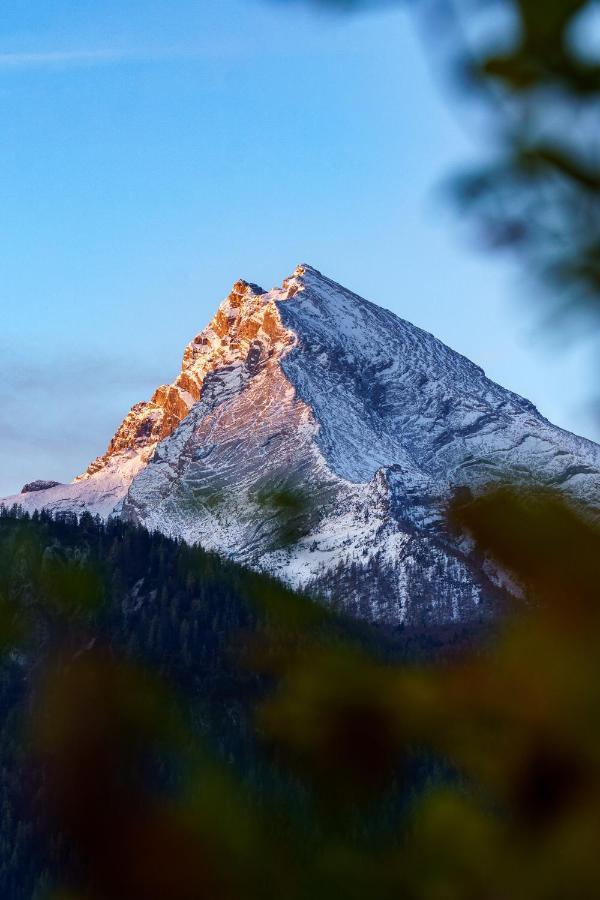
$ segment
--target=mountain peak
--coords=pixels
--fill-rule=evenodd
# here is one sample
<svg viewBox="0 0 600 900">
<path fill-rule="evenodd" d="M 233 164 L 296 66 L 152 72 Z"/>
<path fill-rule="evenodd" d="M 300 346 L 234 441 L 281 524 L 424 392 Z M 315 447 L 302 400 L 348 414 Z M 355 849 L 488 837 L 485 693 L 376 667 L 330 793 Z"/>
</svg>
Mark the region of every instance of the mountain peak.
<svg viewBox="0 0 600 900">
<path fill-rule="evenodd" d="M 306 287 L 309 281 L 317 281 L 333 283 L 316 268 L 307 263 L 300 263 L 289 276 L 284 279 L 280 287 L 274 287 L 273 292 L 284 292 L 286 298 L 294 295 L 297 291 Z M 238 310 L 246 300 L 264 296 L 269 293 L 257 284 L 241 278 L 235 282 L 230 291 L 220 305 L 219 310 Z"/>
<path fill-rule="evenodd" d="M 306 263 L 302 263 L 297 266 L 292 274 L 285 279 L 282 284 L 280 290 L 283 292 L 285 299 L 290 299 L 297 293 L 304 290 L 311 282 L 315 282 L 320 280 L 324 282 L 328 280 L 315 268 Z"/>
<path fill-rule="evenodd" d="M 295 269 L 292 277 L 301 277 L 305 275 L 310 275 L 318 277 L 324 277 L 321 272 L 314 267 L 307 263 L 300 263 Z"/>
<path fill-rule="evenodd" d="M 148 402 L 136 404 L 124 419 L 105 454 L 90 465 L 86 473 L 70 485 L 34 485 L 13 501 L 29 509 L 89 511 L 122 516 L 266 570 L 293 584 L 320 591 L 360 615 L 394 623 L 419 619 L 440 621 L 477 615 L 494 594 L 493 575 L 447 534 L 443 513 L 455 487 L 477 488 L 495 479 L 527 479 L 564 490 L 600 509 L 600 447 L 553 427 L 526 401 L 488 380 L 481 369 L 421 329 L 364 300 L 304 262 L 279 287 L 269 291 L 243 279 L 237 280 L 208 325 L 185 348 L 181 370 L 173 383 L 159 387 Z M 311 501 L 286 510 L 287 522 L 273 497 L 299 494 Z M 296 535 L 291 545 L 281 535 Z"/>
<path fill-rule="evenodd" d="M 244 296 L 249 295 L 256 296 L 265 293 L 262 287 L 254 283 L 246 281 L 245 279 L 238 279 L 234 284 L 228 297 L 237 296 Z"/>
</svg>

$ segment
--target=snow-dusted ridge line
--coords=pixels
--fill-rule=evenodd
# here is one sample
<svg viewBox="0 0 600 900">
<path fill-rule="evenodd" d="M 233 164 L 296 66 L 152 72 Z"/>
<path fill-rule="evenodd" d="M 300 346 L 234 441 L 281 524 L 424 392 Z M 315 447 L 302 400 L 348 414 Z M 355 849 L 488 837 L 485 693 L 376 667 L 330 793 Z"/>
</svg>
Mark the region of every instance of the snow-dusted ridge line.
<svg viewBox="0 0 600 900">
<path fill-rule="evenodd" d="M 497 478 L 518 478 L 560 488 L 600 509 L 600 447 L 550 424 L 530 402 L 492 382 L 480 368 L 429 334 L 331 281 L 310 266 L 302 265 L 280 287 L 267 292 L 245 281 L 237 282 L 207 327 L 185 348 L 181 371 L 172 384 L 159 387 L 150 401 L 132 407 L 104 454 L 73 482 L 6 499 L 30 509 L 72 510 L 119 516 L 203 545 L 297 585 L 314 588 L 359 615 L 387 622 L 445 620 L 488 615 L 499 597 L 499 577 L 446 534 L 443 511 L 451 492 L 458 487 L 476 488 Z M 274 498 L 288 497 L 280 509 Z"/>
</svg>

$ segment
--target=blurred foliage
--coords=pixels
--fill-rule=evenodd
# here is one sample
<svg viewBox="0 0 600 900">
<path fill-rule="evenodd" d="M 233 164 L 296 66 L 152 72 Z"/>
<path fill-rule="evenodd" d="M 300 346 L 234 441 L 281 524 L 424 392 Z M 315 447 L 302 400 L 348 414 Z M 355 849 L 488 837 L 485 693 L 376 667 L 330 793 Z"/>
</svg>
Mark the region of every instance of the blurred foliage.
<svg viewBox="0 0 600 900">
<path fill-rule="evenodd" d="M 261 510 L 261 520 L 273 529 L 272 550 L 283 549 L 292 545 L 309 533 L 317 510 L 316 498 L 305 486 L 290 479 L 272 479 L 257 487 L 251 496 Z"/>
<path fill-rule="evenodd" d="M 521 255 L 527 275 L 539 278 L 547 289 L 537 295 L 547 307 L 547 323 L 575 330 L 592 318 L 596 328 L 600 321 L 600 167 L 598 122 L 600 114 L 600 42 L 598 38 L 598 5 L 596 0 L 554 0 L 545 4 L 530 0 L 507 3 L 491 2 L 480 4 L 484 13 L 508 7 L 513 21 L 494 38 L 492 17 L 488 35 L 464 59 L 465 83 L 474 87 L 487 102 L 494 119 L 488 130 L 492 147 L 489 162 L 457 179 L 457 195 L 462 208 L 474 215 L 487 246 L 514 249 Z M 596 54 L 589 56 L 582 36 L 586 29 L 596 29 Z"/>
<path fill-rule="evenodd" d="M 449 522 L 512 576 L 522 597 L 517 612 L 484 638 L 477 634 L 456 653 L 452 641 L 428 660 L 426 628 L 420 657 L 405 652 L 406 633 L 390 635 L 351 623 L 265 579 L 195 549 L 124 525 L 0 516 L 1 585 L 10 608 L 23 610 L 30 628 L 16 672 L 10 651 L 0 669 L 1 702 L 14 725 L 0 740 L 0 770 L 28 787 L 29 799 L 12 785 L 0 809 L 0 843 L 10 859 L 19 841 L 29 848 L 20 865 L 34 868 L 37 897 L 148 900 L 224 898 L 445 898 L 592 898 L 600 892 L 600 719 L 600 572 L 600 526 L 597 519 L 558 495 L 502 487 L 453 502 Z M 101 574 L 103 602 L 55 604 L 63 573 L 49 590 L 46 547 L 70 560 L 78 550 L 81 564 Z M 9 836 L 8 821 L 20 821 L 14 791 L 35 825 L 31 838 Z"/>
<path fill-rule="evenodd" d="M 460 210 L 472 216 L 482 246 L 515 251 L 523 262 L 526 275 L 540 281 L 545 289 L 536 293 L 548 325 L 561 325 L 560 339 L 565 340 L 564 325 L 577 335 L 591 319 L 595 328 L 600 322 L 600 11 L 598 0 L 397 0 L 396 5 L 410 8 L 422 24 L 425 48 L 436 64 L 442 64 L 445 84 L 453 83 L 464 99 L 476 100 L 485 120 L 480 135 L 483 162 L 469 167 L 453 181 L 453 194 Z M 338 11 L 354 12 L 388 6 L 375 0 L 305 0 L 307 5 Z M 278 0 L 282 3 L 302 0 Z"/>
</svg>

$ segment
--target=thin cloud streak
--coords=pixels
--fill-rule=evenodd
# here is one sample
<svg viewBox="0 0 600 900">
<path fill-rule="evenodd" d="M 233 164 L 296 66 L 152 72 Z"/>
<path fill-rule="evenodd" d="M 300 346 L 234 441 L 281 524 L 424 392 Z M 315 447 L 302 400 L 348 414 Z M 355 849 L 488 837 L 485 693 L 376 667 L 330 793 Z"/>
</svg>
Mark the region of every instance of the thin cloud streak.
<svg viewBox="0 0 600 900">
<path fill-rule="evenodd" d="M 202 47 L 188 48 L 171 48 L 151 50 L 147 49 L 110 49 L 18 52 L 0 53 L 0 70 L 11 70 L 46 67 L 66 68 L 102 66 L 140 62 L 157 63 L 173 60 L 192 60 L 211 59 L 238 54 L 242 51 L 242 46 L 229 42 Z"/>
<path fill-rule="evenodd" d="M 42 66 L 65 65 L 80 65 L 99 64 L 124 61 L 134 58 L 133 54 L 125 52 L 110 50 L 81 50 L 77 51 L 26 52 L 0 53 L 0 68 L 22 68 Z"/>
<path fill-rule="evenodd" d="M 243 60 L 262 55 L 286 57 L 311 54 L 332 56 L 336 49 L 327 36 L 303 42 L 300 46 L 276 43 L 272 45 L 253 45 L 244 40 L 216 40 L 206 44 L 187 47 L 110 49 L 111 48 L 44 51 L 17 51 L 0 53 L 0 71 L 14 71 L 41 68 L 52 69 L 99 67 L 137 63 L 152 63 L 196 61 Z M 366 51 L 361 43 L 344 41 L 344 50 L 359 55 Z"/>
</svg>

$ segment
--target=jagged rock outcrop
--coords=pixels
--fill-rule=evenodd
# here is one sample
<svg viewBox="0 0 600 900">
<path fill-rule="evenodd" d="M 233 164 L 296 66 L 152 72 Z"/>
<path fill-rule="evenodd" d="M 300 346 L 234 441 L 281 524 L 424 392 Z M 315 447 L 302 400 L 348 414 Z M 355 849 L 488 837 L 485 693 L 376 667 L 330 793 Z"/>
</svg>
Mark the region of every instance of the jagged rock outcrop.
<svg viewBox="0 0 600 900">
<path fill-rule="evenodd" d="M 21 492 L 23 494 L 36 492 L 46 490 L 53 487 L 59 486 L 60 482 L 49 480 L 37 480 L 26 484 L 22 487 Z"/>
<path fill-rule="evenodd" d="M 420 329 L 356 295 L 307 266 L 300 266 L 280 288 L 268 292 L 243 281 L 237 282 L 208 327 L 185 348 L 181 372 L 173 384 L 159 387 L 149 402 L 133 406 L 102 457 L 71 485 L 54 487 L 20 499 L 24 506 L 114 514 L 205 546 L 276 575 L 293 584 L 320 592 L 358 615 L 385 622 L 467 619 L 491 614 L 501 595 L 501 579 L 489 563 L 478 559 L 446 531 L 444 511 L 449 495 L 458 487 L 473 490 L 496 479 L 511 478 L 560 488 L 592 505 L 600 507 L 600 446 L 552 426 L 529 402 L 488 380 L 482 369 Z"/>
<path fill-rule="evenodd" d="M 185 349 L 180 373 L 172 384 L 158 386 L 150 401 L 134 405 L 116 432 L 105 453 L 92 462 L 84 474 L 76 480 L 83 480 L 100 472 L 108 466 L 116 455 L 129 453 L 140 454 L 145 462 L 158 443 L 172 433 L 200 396 L 203 381 L 208 373 L 227 364 L 233 354 L 240 350 L 252 329 L 251 324 L 245 316 L 241 328 L 235 326 L 240 309 L 246 309 L 252 298 L 265 293 L 259 287 L 240 280 L 234 286 L 207 329 L 198 335 Z"/>
</svg>

